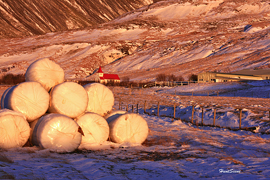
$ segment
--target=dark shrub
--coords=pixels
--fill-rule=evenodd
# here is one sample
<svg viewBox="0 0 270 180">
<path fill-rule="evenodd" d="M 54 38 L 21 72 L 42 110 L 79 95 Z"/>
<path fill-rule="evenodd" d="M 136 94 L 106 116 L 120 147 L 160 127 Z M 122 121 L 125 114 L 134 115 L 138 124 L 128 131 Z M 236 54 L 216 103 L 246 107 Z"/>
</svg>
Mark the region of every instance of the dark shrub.
<svg viewBox="0 0 270 180">
<path fill-rule="evenodd" d="M 191 74 L 189 77 L 189 81 L 197 81 L 198 80 L 198 76 L 194 74 Z"/>
<path fill-rule="evenodd" d="M 168 81 L 177 81 L 178 78 L 174 75 L 173 74 L 168 76 Z"/>
<path fill-rule="evenodd" d="M 162 73 L 163 74 L 158 74 L 156 77 L 156 81 L 166 81 L 166 75 Z"/>
<path fill-rule="evenodd" d="M 184 78 L 182 76 L 178 76 L 177 81 L 184 81 Z"/>
<path fill-rule="evenodd" d="M 120 79 L 122 80 L 121 81 L 119 85 L 122 86 L 129 86 L 130 82 L 130 78 L 128 77 L 124 77 Z"/>
<path fill-rule="evenodd" d="M 7 74 L 3 76 L 0 80 L 1 84 L 15 85 L 25 81 L 25 75 L 23 74 L 16 74 L 18 75 L 11 74 Z"/>
</svg>

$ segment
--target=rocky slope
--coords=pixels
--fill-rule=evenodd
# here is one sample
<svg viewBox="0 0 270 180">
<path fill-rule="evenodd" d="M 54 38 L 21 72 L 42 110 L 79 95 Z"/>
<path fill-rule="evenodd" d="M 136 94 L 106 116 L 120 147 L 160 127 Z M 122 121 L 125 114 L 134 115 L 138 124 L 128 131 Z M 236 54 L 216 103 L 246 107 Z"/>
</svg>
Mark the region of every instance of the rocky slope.
<svg viewBox="0 0 270 180">
<path fill-rule="evenodd" d="M 41 35 L 50 32 L 55 32 L 73 29 L 81 29 L 87 27 L 91 27 L 111 20 L 122 14 L 138 8 L 145 5 L 152 3 L 152 0 L 101 0 L 103 1 L 95 0 L 45 0 L 0 0 L 0 38 L 16 37 L 20 37 L 32 35 Z"/>
</svg>

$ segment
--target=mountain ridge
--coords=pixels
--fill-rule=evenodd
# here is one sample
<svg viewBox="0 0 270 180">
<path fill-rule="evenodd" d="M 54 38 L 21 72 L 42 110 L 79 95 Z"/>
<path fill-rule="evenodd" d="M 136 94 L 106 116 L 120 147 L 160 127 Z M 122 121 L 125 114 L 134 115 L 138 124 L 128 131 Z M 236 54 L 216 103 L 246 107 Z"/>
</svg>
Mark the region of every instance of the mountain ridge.
<svg viewBox="0 0 270 180">
<path fill-rule="evenodd" d="M 0 38 L 7 38 L 22 37 L 34 35 L 40 35 L 52 32 L 56 32 L 74 29 L 82 29 L 88 27 L 92 27 L 109 21 L 124 13 L 148 4 L 153 2 L 150 0 L 105 0 L 101 1 L 97 0 L 92 1 L 86 0 L 61 0 L 57 1 L 51 0 L 15 0 L 17 1 L 9 0 L 0 0 Z"/>
</svg>

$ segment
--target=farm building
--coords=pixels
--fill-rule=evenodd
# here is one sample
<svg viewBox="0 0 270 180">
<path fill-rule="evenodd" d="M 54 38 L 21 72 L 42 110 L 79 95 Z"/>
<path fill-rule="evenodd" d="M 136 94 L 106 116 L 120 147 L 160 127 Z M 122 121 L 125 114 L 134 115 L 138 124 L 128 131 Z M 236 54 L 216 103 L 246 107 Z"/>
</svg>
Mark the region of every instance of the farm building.
<svg viewBox="0 0 270 180">
<path fill-rule="evenodd" d="M 270 79 L 270 69 L 265 69 L 255 70 L 249 69 L 246 69 L 232 73 L 228 73 L 210 72 L 205 72 L 198 74 L 198 82 L 227 82 L 236 81 L 255 80 L 263 80 Z"/>
<path fill-rule="evenodd" d="M 103 73 L 102 69 L 101 68 L 100 66 L 99 69 L 95 74 L 91 75 L 91 76 L 95 82 L 98 82 L 106 84 L 110 82 L 112 82 L 119 83 L 120 81 L 120 79 L 118 75 L 116 74 L 107 74 Z"/>
</svg>

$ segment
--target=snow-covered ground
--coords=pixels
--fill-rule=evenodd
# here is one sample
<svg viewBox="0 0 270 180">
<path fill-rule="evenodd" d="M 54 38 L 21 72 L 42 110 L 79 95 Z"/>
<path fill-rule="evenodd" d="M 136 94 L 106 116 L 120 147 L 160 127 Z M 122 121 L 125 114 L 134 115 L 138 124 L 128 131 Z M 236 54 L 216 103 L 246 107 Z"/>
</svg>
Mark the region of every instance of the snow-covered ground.
<svg viewBox="0 0 270 180">
<path fill-rule="evenodd" d="M 150 131 L 147 140 L 140 146 L 133 146 L 126 144 L 117 144 L 109 142 L 95 150 L 82 151 L 76 150 L 75 152 L 62 154 L 51 152 L 45 149 L 40 149 L 36 147 L 26 147 L 7 150 L 0 150 L 0 178 L 3 179 L 196 179 L 200 178 L 205 179 L 266 179 L 270 177 L 270 172 L 269 168 L 270 162 L 270 145 L 269 134 L 260 133 L 260 129 L 266 128 L 264 132 L 268 132 L 266 127 L 269 126 L 269 115 L 266 113 L 254 119 L 255 112 L 253 113 L 249 110 L 243 110 L 243 117 L 242 122 L 243 126 L 254 126 L 258 127 L 255 133 L 243 130 L 235 131 L 217 127 L 197 126 L 190 123 L 191 117 L 191 106 L 178 106 L 176 110 L 176 117 L 187 121 L 176 120 L 166 117 L 163 115 L 172 116 L 172 107 L 165 106 L 161 106 L 160 113 L 160 117 L 144 114 L 142 108 L 139 109 L 139 113 L 148 123 Z M 216 124 L 229 127 L 238 127 L 238 112 L 228 107 L 217 110 Z M 153 94 L 157 97 L 163 96 L 165 98 L 164 94 L 174 94 L 176 89 L 170 88 L 151 88 L 145 90 L 148 95 Z M 195 90 L 218 90 L 207 84 L 200 87 L 186 86 L 182 87 L 187 92 L 189 88 Z M 204 115 L 204 123 L 212 124 L 212 110 L 207 110 Z M 201 118 L 201 111 L 199 107 L 195 107 L 194 121 L 199 122 Z M 156 109 L 152 107 L 147 109 L 148 113 L 156 114 Z M 114 109 L 118 109 L 118 102 L 116 100 Z M 178 87 L 177 91 L 180 92 L 182 88 Z"/>
<path fill-rule="evenodd" d="M 263 81 L 254 81 L 238 82 L 222 83 L 218 83 L 196 84 L 191 84 L 188 86 L 180 86 L 172 88 L 166 88 L 158 89 L 157 91 L 161 93 L 166 93 L 173 94 L 177 93 L 179 95 L 190 95 L 199 96 L 209 96 L 207 95 L 213 96 L 236 97 L 244 97 L 265 98 L 270 98 L 270 82 L 269 80 L 265 80 Z"/>
</svg>

